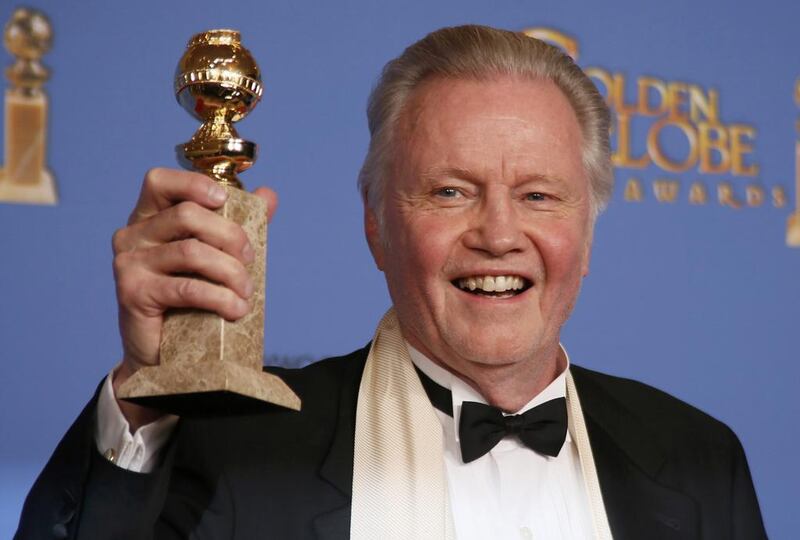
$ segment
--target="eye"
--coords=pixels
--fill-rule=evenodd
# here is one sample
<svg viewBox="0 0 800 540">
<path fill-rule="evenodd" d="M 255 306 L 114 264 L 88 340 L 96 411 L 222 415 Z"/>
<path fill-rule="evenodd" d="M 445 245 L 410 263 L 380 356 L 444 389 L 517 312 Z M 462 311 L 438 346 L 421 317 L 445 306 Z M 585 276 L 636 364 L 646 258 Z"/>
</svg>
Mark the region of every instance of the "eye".
<svg viewBox="0 0 800 540">
<path fill-rule="evenodd" d="M 540 192 L 531 192 L 533 193 L 528 193 L 526 196 L 526 200 L 531 201 L 544 201 L 548 198 L 547 197 L 546 195 Z"/>
<path fill-rule="evenodd" d="M 435 191 L 435 195 L 439 197 L 446 198 L 456 198 L 462 194 L 460 192 L 456 187 L 446 187 L 440 188 Z"/>
</svg>

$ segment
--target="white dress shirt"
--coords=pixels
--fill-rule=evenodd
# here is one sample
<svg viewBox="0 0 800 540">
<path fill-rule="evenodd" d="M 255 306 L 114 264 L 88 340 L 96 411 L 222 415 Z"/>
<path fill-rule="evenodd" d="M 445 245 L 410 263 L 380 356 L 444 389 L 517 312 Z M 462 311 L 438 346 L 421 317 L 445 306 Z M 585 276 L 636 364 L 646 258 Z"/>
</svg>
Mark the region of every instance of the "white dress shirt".
<svg viewBox="0 0 800 540">
<path fill-rule="evenodd" d="M 112 382 L 115 368 L 106 378 L 98 397 L 97 410 L 97 428 L 95 434 L 95 439 L 98 450 L 108 459 L 120 467 L 135 472 L 151 472 L 156 466 L 162 449 L 172 432 L 179 417 L 172 415 L 166 415 L 156 421 L 140 427 L 132 436 L 130 426 L 121 411 L 115 397 Z"/>
<path fill-rule="evenodd" d="M 577 449 L 568 431 L 565 443 L 557 457 L 542 456 L 521 444 L 517 438 L 504 438 L 487 454 L 467 464 L 462 462 L 459 445 L 458 424 L 462 401 L 487 402 L 479 393 L 461 379 L 436 364 L 409 345 L 408 349 L 413 363 L 436 383 L 452 392 L 454 418 L 435 409 L 444 431 L 445 465 L 455 531 L 457 540 L 513 539 L 579 540 L 592 538 L 594 534 L 590 508 Z M 567 367 L 554 381 L 515 414 L 520 414 L 540 404 L 566 395 L 566 372 L 569 364 L 567 359 Z"/>
<path fill-rule="evenodd" d="M 515 438 L 502 439 L 492 451 L 467 465 L 461 459 L 457 426 L 462 401 L 486 402 L 472 387 L 456 376 L 437 365 L 409 345 L 408 349 L 413 363 L 435 382 L 452 392 L 454 419 L 435 408 L 443 429 L 445 453 L 444 460 L 455 532 L 457 540 L 510 539 L 576 540 L 593 538 L 591 514 L 577 449 L 568 431 L 564 446 L 557 457 L 543 456 L 527 448 Z M 118 466 L 136 472 L 149 472 L 157 465 L 160 452 L 173 430 L 178 418 L 170 415 L 141 427 L 132 435 L 114 396 L 112 383 L 113 371 L 106 379 L 98 399 L 97 428 L 95 437 L 98 450 Z M 566 369 L 544 390 L 517 412 L 522 413 L 542 403 L 566 395 L 566 372 L 569 362 Z"/>
</svg>

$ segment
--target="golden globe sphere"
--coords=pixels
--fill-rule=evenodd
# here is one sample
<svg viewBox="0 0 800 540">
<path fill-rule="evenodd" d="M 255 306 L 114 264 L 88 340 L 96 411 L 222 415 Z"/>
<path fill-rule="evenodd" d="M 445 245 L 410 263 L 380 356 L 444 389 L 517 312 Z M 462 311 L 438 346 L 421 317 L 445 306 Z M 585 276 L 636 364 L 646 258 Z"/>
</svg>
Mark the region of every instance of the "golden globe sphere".
<svg viewBox="0 0 800 540">
<path fill-rule="evenodd" d="M 262 96 L 262 90 L 260 70 L 250 52 L 241 45 L 239 31 L 224 29 L 206 31 L 196 35 L 188 42 L 187 49 L 181 58 L 176 69 L 175 85 L 176 97 L 184 109 L 198 119 L 205 122 L 213 118 L 221 110 L 225 111 L 227 120 L 234 123 L 247 115 L 254 107 Z"/>
<path fill-rule="evenodd" d="M 52 28 L 47 17 L 39 11 L 27 8 L 17 8 L 6 25 L 4 33 L 4 44 L 6 48 L 16 59 L 15 63 L 6 69 L 6 76 L 11 83 L 12 91 L 28 95 L 34 95 L 39 93 L 42 85 L 49 77 L 49 70 L 39 62 L 40 58 L 51 48 L 53 36 Z"/>
<path fill-rule="evenodd" d="M 38 59 L 51 48 L 53 35 L 51 25 L 48 18 L 41 12 L 28 8 L 17 8 L 6 25 L 4 35 L 4 44 L 8 51 L 16 57 L 28 60 Z"/>
<path fill-rule="evenodd" d="M 175 85 L 176 98 L 184 109 L 203 123 L 190 141 L 177 147 L 178 159 L 184 165 L 207 174 L 222 184 L 241 187 L 237 173 L 251 167 L 256 158 L 257 146 L 252 142 L 241 139 L 232 124 L 246 116 L 257 104 L 262 94 L 261 76 L 258 66 L 249 51 L 241 45 L 239 31 L 220 29 L 211 30 L 195 35 L 189 42 L 176 70 Z"/>
</svg>

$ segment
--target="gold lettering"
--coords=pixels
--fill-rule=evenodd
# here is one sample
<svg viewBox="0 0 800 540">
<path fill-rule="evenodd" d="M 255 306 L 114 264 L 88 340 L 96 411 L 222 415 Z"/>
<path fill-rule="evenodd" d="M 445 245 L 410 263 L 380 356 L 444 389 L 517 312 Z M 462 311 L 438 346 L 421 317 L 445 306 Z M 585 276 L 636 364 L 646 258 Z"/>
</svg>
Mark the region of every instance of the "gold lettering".
<svg viewBox="0 0 800 540">
<path fill-rule="evenodd" d="M 703 174 L 721 174 L 727 172 L 730 167 L 730 153 L 728 149 L 728 136 L 727 131 L 724 126 L 711 125 L 702 121 L 698 126 L 699 152 L 700 161 L 699 172 Z M 714 163 L 713 155 L 715 153 L 720 157 L 717 164 Z"/>
<path fill-rule="evenodd" d="M 664 170 L 669 172 L 676 173 L 684 172 L 690 169 L 697 162 L 698 150 L 697 138 L 693 128 L 689 123 L 682 120 L 672 119 L 665 117 L 658 120 L 651 128 L 648 133 L 647 142 L 648 153 L 651 157 L 654 163 Z M 681 130 L 687 138 L 689 145 L 689 152 L 686 158 L 681 162 L 672 160 L 662 153 L 660 146 L 660 133 L 666 126 L 674 126 Z"/>
<path fill-rule="evenodd" d="M 745 137 L 751 141 L 755 138 L 756 132 L 754 127 L 741 124 L 733 124 L 729 126 L 730 140 L 731 166 L 732 174 L 740 176 L 756 176 L 760 170 L 756 163 L 748 166 L 744 164 L 744 155 L 752 153 L 753 149 L 752 145 L 744 141 Z"/>
<path fill-rule="evenodd" d="M 607 102 L 616 114 L 612 132 L 616 139 L 612 160 L 615 167 L 638 169 L 644 169 L 653 164 L 668 173 L 684 173 L 695 167 L 701 175 L 716 175 L 730 173 L 736 176 L 757 177 L 761 168 L 754 161 L 754 143 L 757 133 L 755 127 L 745 124 L 723 125 L 720 121 L 720 98 L 718 90 L 678 81 L 666 81 L 649 75 L 637 78 L 635 100 L 626 101 L 626 74 L 615 73 L 596 67 L 586 68 L 587 74 L 604 94 Z M 638 156 L 634 154 L 638 137 L 634 140 L 633 123 L 636 116 L 655 117 L 646 134 L 646 151 Z M 689 151 L 678 151 L 678 156 L 668 154 L 664 145 L 663 131 L 678 129 L 687 141 Z M 731 205 L 731 201 L 741 205 L 734 195 L 722 187 L 722 204 Z M 753 191 L 752 202 L 759 199 Z M 708 192 L 702 200 L 707 203 Z M 669 132 L 669 141 L 675 137 Z"/>
<path fill-rule="evenodd" d="M 656 180 L 653 184 L 654 192 L 656 199 L 660 202 L 674 203 L 678 195 L 679 189 L 679 184 L 677 181 L 667 180 Z"/>
<path fill-rule="evenodd" d="M 719 203 L 723 206 L 729 206 L 736 209 L 741 209 L 742 203 L 736 199 L 732 186 L 727 182 L 719 182 L 717 191 Z"/>
<path fill-rule="evenodd" d="M 762 205 L 764 200 L 764 190 L 759 185 L 751 184 L 746 187 L 746 199 L 748 206 L 753 207 L 757 207 Z"/>
<path fill-rule="evenodd" d="M 709 89 L 707 94 L 704 94 L 703 89 L 696 85 L 689 85 L 689 95 L 690 117 L 693 123 L 698 123 L 701 119 L 701 113 L 708 123 L 715 124 L 719 123 L 719 95 L 717 90 Z"/>
<path fill-rule="evenodd" d="M 686 100 L 688 93 L 688 88 L 687 84 L 679 82 L 670 82 L 667 86 L 667 109 L 669 112 L 669 117 L 672 119 L 686 119 L 687 117 L 682 106 L 686 104 Z"/>
<path fill-rule="evenodd" d="M 705 187 L 702 183 L 698 182 L 691 183 L 689 194 L 689 203 L 696 205 L 703 205 L 707 203 L 707 191 Z"/>
<path fill-rule="evenodd" d="M 773 186 L 771 191 L 772 193 L 772 200 L 773 206 L 777 208 L 781 208 L 785 207 L 787 203 L 787 199 L 786 194 L 782 186 Z"/>
<path fill-rule="evenodd" d="M 615 166 L 620 167 L 641 169 L 647 167 L 650 163 L 650 159 L 646 153 L 639 157 L 632 157 L 631 152 L 630 115 L 626 113 L 617 113 L 617 150 L 612 156 L 612 161 Z"/>
<path fill-rule="evenodd" d="M 643 199 L 643 192 L 642 188 L 641 183 L 638 179 L 634 178 L 630 178 L 627 182 L 624 191 L 624 200 L 630 202 L 641 202 Z"/>
<path fill-rule="evenodd" d="M 651 77 L 641 77 L 637 80 L 638 92 L 638 114 L 645 116 L 658 116 L 666 112 L 667 94 L 666 85 L 659 79 Z M 651 90 L 655 92 L 658 96 L 657 106 L 652 105 L 651 100 Z"/>
</svg>

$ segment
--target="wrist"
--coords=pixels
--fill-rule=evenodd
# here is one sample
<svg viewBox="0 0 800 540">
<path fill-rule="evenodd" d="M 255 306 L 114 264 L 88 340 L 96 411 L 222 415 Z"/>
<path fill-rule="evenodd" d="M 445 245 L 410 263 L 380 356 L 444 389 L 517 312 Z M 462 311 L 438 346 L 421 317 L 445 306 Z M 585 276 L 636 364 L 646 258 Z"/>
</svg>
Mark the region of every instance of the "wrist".
<svg viewBox="0 0 800 540">
<path fill-rule="evenodd" d="M 157 420 L 166 414 L 158 410 L 140 405 L 117 398 L 118 391 L 122 384 L 126 381 L 134 374 L 136 370 L 130 367 L 130 361 L 123 360 L 122 364 L 113 372 L 112 385 L 115 399 L 121 412 L 129 424 L 129 430 L 132 435 L 141 427 Z"/>
</svg>

